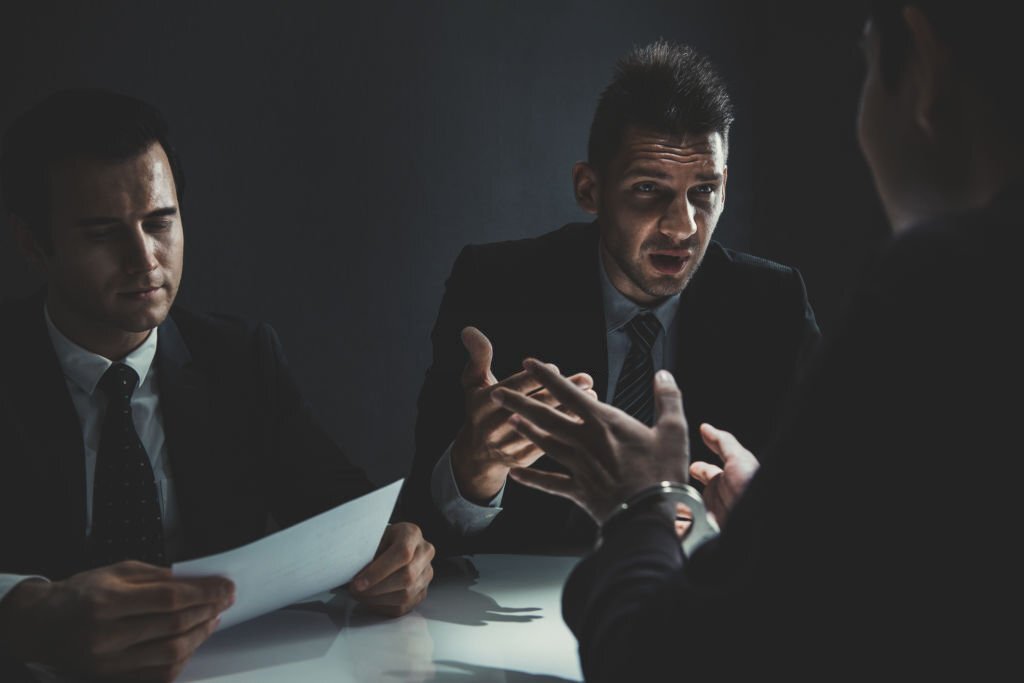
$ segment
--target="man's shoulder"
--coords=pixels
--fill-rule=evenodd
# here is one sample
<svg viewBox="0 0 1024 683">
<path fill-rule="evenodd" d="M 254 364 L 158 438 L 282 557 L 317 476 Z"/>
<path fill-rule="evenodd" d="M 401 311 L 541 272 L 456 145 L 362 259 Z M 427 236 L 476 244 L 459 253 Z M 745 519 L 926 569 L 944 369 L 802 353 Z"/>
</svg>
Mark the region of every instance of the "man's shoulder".
<svg viewBox="0 0 1024 683">
<path fill-rule="evenodd" d="M 471 264 L 481 269 L 504 268 L 530 263 L 534 268 L 537 264 L 562 260 L 567 255 L 571 255 L 574 260 L 578 260 L 588 245 L 592 245 L 596 255 L 596 246 L 598 242 L 598 229 L 596 223 L 569 223 L 557 229 L 537 236 L 484 243 L 470 243 L 463 248 L 458 258 L 458 263 Z"/>
<path fill-rule="evenodd" d="M 787 300 L 795 295 L 805 296 L 803 282 L 797 269 L 779 262 L 723 246 L 713 241 L 709 246 L 703 262 L 687 289 L 693 295 L 716 300 L 726 298 L 745 301 L 758 306 L 782 298 Z"/>
<path fill-rule="evenodd" d="M 268 323 L 232 314 L 216 312 L 199 312 L 176 304 L 167 319 L 161 326 L 161 343 L 176 344 L 180 339 L 191 356 L 196 354 L 224 359 L 241 359 L 267 343 L 277 343 L 276 333 Z"/>
<path fill-rule="evenodd" d="M 767 282 L 791 279 L 796 271 L 795 268 L 776 261 L 727 247 L 717 242 L 712 242 L 709 246 L 704 262 L 701 267 L 702 271 L 726 277 L 739 277 L 761 282 Z"/>
</svg>

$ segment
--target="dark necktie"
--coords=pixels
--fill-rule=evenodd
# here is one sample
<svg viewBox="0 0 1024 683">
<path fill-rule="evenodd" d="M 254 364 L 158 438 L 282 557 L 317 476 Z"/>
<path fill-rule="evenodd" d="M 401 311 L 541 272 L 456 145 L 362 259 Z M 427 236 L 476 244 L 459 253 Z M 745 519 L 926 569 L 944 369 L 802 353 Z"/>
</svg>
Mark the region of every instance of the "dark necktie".
<svg viewBox="0 0 1024 683">
<path fill-rule="evenodd" d="M 130 406 L 131 397 L 139 380 L 137 373 L 128 366 L 119 363 L 111 366 L 100 379 L 99 386 L 109 400 L 101 430 L 95 474 L 91 541 L 96 565 L 102 566 L 129 559 L 160 565 L 166 564 L 161 510 L 153 471 L 145 449 L 135 429 Z"/>
<path fill-rule="evenodd" d="M 649 426 L 653 424 L 654 414 L 653 391 L 652 385 L 654 370 L 651 349 L 662 326 L 654 313 L 646 312 L 635 316 L 626 326 L 631 342 L 613 397 L 612 404 Z"/>
</svg>

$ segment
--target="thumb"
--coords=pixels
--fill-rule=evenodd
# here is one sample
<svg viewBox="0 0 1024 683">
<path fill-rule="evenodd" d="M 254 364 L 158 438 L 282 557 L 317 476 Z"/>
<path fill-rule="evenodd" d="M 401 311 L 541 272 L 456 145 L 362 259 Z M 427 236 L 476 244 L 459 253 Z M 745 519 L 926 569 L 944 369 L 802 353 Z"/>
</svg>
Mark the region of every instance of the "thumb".
<svg viewBox="0 0 1024 683">
<path fill-rule="evenodd" d="M 654 390 L 656 421 L 656 425 L 659 429 L 670 428 L 681 428 L 685 432 L 687 428 L 683 409 L 681 392 L 671 373 L 665 370 L 660 370 L 655 374 L 654 383 Z"/>
<path fill-rule="evenodd" d="M 493 385 L 498 382 L 491 371 L 493 355 L 492 345 L 486 336 L 477 328 L 470 326 L 463 329 L 461 335 L 462 341 L 469 354 L 469 358 L 462 377 L 463 388 L 467 389 Z"/>
<path fill-rule="evenodd" d="M 724 464 L 736 458 L 754 457 L 736 438 L 733 434 L 727 431 L 718 429 L 707 423 L 702 423 L 700 429 L 701 437 L 710 450 L 720 457 Z"/>
</svg>

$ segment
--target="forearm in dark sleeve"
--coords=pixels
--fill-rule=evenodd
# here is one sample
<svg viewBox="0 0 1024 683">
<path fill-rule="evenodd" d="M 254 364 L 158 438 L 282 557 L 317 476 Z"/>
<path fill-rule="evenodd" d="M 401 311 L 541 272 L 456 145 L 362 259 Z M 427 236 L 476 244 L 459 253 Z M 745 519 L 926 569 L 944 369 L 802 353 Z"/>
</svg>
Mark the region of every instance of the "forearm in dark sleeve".
<svg viewBox="0 0 1024 683">
<path fill-rule="evenodd" d="M 567 582 L 563 596 L 563 617 L 579 641 L 581 663 L 587 683 L 635 680 L 669 680 L 664 677 L 678 665 L 681 672 L 687 671 L 701 655 L 708 634 L 703 625 L 706 614 L 704 607 L 709 598 L 687 582 L 683 569 L 684 558 L 672 524 L 662 513 L 647 511 L 622 520 L 605 534 L 601 546 L 577 566 Z"/>
</svg>

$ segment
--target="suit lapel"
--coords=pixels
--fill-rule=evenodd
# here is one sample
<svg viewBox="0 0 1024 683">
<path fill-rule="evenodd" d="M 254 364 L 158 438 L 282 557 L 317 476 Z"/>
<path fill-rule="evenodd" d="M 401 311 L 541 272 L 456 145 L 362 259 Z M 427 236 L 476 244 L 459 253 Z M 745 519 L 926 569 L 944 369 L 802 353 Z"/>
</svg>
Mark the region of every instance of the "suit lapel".
<svg viewBox="0 0 1024 683">
<path fill-rule="evenodd" d="M 191 549 L 202 546 L 203 519 L 209 519 L 205 506 L 208 496 L 202 483 L 210 476 L 204 469 L 210 461 L 208 457 L 211 423 L 211 406 L 209 382 L 194 366 L 190 352 L 172 316 L 168 317 L 159 329 L 157 356 L 157 376 L 165 435 L 185 539 Z"/>
<path fill-rule="evenodd" d="M 54 539 L 54 543 L 70 542 L 72 547 L 83 553 L 85 549 L 85 461 L 81 425 L 45 325 L 42 296 L 36 296 L 25 302 L 19 321 L 12 328 L 27 331 L 19 340 L 21 347 L 15 347 L 15 362 L 9 368 L 13 407 L 20 412 L 31 459 L 31 469 L 42 482 L 59 482 L 56 487 L 46 486 L 41 495 L 52 496 L 53 509 L 66 511 L 56 519 L 67 519 L 67 539 Z"/>
<path fill-rule="evenodd" d="M 587 372 L 593 377 L 598 396 L 604 398 L 607 382 L 607 338 L 598 258 L 599 231 L 595 221 L 582 231 L 579 238 L 568 242 L 566 252 L 556 260 L 574 265 L 553 293 L 556 313 L 552 322 L 553 328 L 549 337 L 553 347 L 549 358 L 541 358 L 557 363 L 564 374 Z"/>
</svg>

